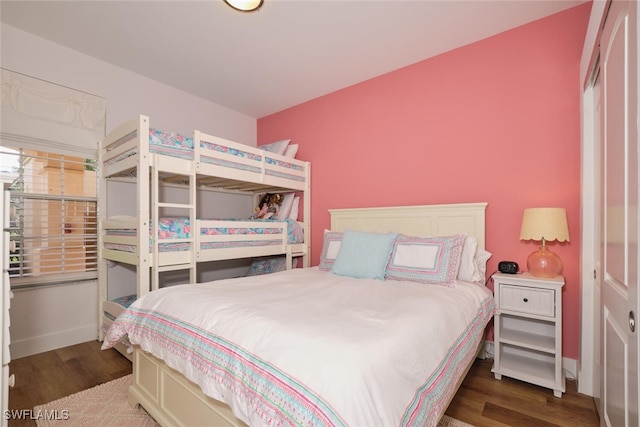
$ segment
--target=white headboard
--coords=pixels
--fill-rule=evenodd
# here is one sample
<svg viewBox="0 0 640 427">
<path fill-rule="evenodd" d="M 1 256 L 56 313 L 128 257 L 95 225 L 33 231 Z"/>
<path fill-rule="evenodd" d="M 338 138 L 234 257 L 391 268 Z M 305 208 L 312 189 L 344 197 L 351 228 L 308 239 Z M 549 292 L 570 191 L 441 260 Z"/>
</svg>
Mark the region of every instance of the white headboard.
<svg viewBox="0 0 640 427">
<path fill-rule="evenodd" d="M 432 236 L 442 236 L 463 233 L 477 238 L 479 248 L 485 248 L 485 213 L 487 203 L 474 203 L 429 205 L 368 208 L 330 209 L 331 221 L 331 231 L 342 231 L 349 229 L 374 232 L 395 232 L 417 237 Z"/>
</svg>

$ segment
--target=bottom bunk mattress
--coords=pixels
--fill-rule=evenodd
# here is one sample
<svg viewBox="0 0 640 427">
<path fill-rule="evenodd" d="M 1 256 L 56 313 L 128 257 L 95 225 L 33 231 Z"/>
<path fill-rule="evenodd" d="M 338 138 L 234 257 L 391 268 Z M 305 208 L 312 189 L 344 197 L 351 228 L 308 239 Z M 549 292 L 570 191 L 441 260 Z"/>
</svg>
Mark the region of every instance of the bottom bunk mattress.
<svg viewBox="0 0 640 427">
<path fill-rule="evenodd" d="M 105 336 L 109 329 L 118 316 L 120 316 L 137 298 L 136 294 L 123 296 L 112 300 L 106 300 L 102 302 L 102 314 L 103 318 L 102 325 L 102 331 Z M 117 345 L 114 345 L 115 348 L 128 358 L 131 359 L 132 346 L 127 336 L 123 336 L 119 341 Z"/>
<path fill-rule="evenodd" d="M 492 293 L 482 285 L 464 282 L 449 287 L 411 282 L 348 278 L 314 268 L 305 268 L 248 278 L 227 279 L 203 284 L 180 285 L 154 291 L 140 298 L 119 316 L 106 335 L 102 348 L 108 348 L 126 335 L 134 345 L 162 360 L 201 388 L 204 394 L 229 405 L 237 417 L 252 426 L 287 425 L 364 426 L 436 425 L 475 355 L 487 324 L 494 312 Z"/>
<path fill-rule="evenodd" d="M 137 296 L 134 294 L 120 297 L 112 300 L 104 301 L 102 307 L 103 311 L 103 315 L 109 320 L 113 321 L 126 309 L 130 307 L 133 302 L 137 299 Z"/>
</svg>

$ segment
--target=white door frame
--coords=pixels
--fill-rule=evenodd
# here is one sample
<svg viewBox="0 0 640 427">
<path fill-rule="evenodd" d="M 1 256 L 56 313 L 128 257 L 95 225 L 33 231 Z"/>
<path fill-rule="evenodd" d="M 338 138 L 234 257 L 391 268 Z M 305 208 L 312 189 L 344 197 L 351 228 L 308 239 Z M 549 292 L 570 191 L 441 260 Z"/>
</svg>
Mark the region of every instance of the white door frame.
<svg viewBox="0 0 640 427">
<path fill-rule="evenodd" d="M 600 305 L 599 289 L 596 285 L 597 281 L 594 277 L 594 272 L 599 272 L 598 242 L 596 242 L 596 204 L 598 200 L 594 195 L 595 181 L 595 173 L 598 169 L 599 157 L 595 151 L 597 149 L 594 118 L 595 110 L 593 89 L 591 79 L 598 52 L 600 35 L 608 4 L 608 0 L 594 0 L 593 2 L 580 64 L 581 100 L 581 124 L 582 130 L 581 153 L 581 264 L 581 341 L 580 356 L 577 379 L 579 392 L 598 398 L 599 390 L 599 343 L 597 334 L 598 328 Z"/>
<path fill-rule="evenodd" d="M 580 66 L 581 90 L 582 163 L 581 198 L 581 231 L 582 235 L 581 258 L 581 345 L 578 372 L 578 392 L 594 396 L 599 403 L 600 367 L 598 326 L 600 306 L 600 297 L 598 284 L 599 278 L 594 278 L 594 272 L 600 273 L 596 230 L 598 226 L 595 213 L 597 200 L 594 196 L 594 184 L 592 178 L 598 169 L 596 163 L 599 159 L 595 152 L 598 135 L 595 134 L 594 113 L 594 96 L 590 80 L 597 55 L 601 31 L 610 0 L 594 0 L 583 48 Z M 637 22 L 640 22 L 640 8 L 636 8 Z M 640 63 L 640 55 L 637 51 L 634 58 Z M 636 34 L 640 41 L 640 31 Z M 640 99 L 640 94 L 635 95 Z"/>
</svg>

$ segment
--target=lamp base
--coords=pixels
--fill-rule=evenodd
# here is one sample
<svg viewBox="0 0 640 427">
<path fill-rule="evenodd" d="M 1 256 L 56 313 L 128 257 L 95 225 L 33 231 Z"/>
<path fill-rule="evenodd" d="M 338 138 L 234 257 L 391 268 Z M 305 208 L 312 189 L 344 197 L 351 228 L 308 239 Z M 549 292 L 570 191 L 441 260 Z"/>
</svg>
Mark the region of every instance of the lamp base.
<svg viewBox="0 0 640 427">
<path fill-rule="evenodd" d="M 562 262 L 558 255 L 548 250 L 545 244 L 540 249 L 530 254 L 527 259 L 527 267 L 529 272 L 533 275 L 537 277 L 551 278 L 560 275 L 562 272 Z"/>
</svg>

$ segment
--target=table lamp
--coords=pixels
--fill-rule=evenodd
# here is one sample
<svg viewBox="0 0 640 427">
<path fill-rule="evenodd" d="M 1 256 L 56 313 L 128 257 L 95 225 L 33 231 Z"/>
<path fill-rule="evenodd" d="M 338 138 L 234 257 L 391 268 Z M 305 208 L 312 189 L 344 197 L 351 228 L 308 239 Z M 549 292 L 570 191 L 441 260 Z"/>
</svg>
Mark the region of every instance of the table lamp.
<svg viewBox="0 0 640 427">
<path fill-rule="evenodd" d="M 520 240 L 534 240 L 541 241 L 541 245 L 539 249 L 528 256 L 527 261 L 527 267 L 529 272 L 533 275 L 539 277 L 554 277 L 561 274 L 562 270 L 562 263 L 560 257 L 556 254 L 547 249 L 546 242 L 557 240 L 561 242 L 569 241 L 569 235 L 565 208 L 529 208 L 524 210 L 520 236 Z"/>
</svg>

